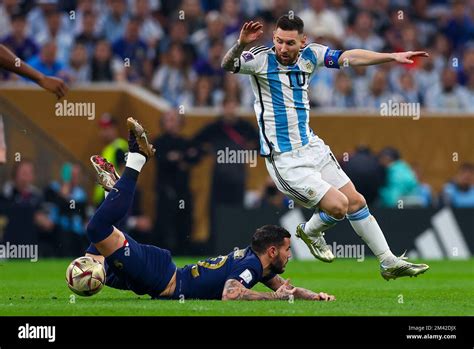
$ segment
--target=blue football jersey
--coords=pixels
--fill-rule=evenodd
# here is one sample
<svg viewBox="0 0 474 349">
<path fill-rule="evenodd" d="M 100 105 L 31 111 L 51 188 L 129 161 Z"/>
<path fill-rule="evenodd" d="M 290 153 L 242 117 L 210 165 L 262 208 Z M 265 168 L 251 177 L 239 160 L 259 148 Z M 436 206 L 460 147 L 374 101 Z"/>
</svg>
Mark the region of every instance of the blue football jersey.
<svg viewBox="0 0 474 349">
<path fill-rule="evenodd" d="M 192 265 L 188 265 L 182 268 L 178 268 L 176 282 L 176 288 L 172 298 L 199 299 L 221 299 L 224 286 L 226 281 L 230 279 L 234 279 L 240 282 L 245 287 L 250 289 L 259 282 L 264 282 L 273 278 L 276 274 L 270 274 L 263 278 L 263 268 L 259 258 L 249 246 L 248 248 L 235 250 L 227 255 L 204 260 Z"/>
</svg>

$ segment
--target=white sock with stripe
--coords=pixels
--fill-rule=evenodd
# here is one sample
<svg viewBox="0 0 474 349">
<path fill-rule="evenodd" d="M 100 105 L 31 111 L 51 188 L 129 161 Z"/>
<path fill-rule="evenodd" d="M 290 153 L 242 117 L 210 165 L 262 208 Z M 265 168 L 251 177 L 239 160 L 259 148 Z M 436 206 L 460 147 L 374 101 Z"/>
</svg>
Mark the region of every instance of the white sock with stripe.
<svg viewBox="0 0 474 349">
<path fill-rule="evenodd" d="M 320 233 L 330 228 L 343 219 L 339 220 L 329 215 L 323 211 L 317 210 L 312 216 L 309 221 L 304 224 L 304 230 L 307 235 L 311 237 L 319 237 Z"/>
<path fill-rule="evenodd" d="M 391 251 L 387 243 L 383 233 L 376 220 L 370 213 L 368 207 L 364 206 L 363 208 L 353 213 L 347 215 L 351 225 L 355 231 L 368 246 L 381 263 L 389 265 L 395 262 L 397 258 Z"/>
</svg>

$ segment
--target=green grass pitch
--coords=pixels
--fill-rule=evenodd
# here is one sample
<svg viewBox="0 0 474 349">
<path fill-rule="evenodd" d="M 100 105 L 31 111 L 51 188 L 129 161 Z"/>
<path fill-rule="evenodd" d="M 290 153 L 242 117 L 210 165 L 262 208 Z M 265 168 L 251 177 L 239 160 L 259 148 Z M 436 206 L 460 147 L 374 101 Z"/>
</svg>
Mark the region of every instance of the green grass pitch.
<svg viewBox="0 0 474 349">
<path fill-rule="evenodd" d="M 106 287 L 98 294 L 88 298 L 76 296 L 73 303 L 72 293 L 67 287 L 65 281 L 65 271 L 70 260 L 41 260 L 35 263 L 24 261 L 0 261 L 0 316 L 25 315 L 31 316 L 52 315 L 70 316 L 85 315 L 134 315 L 181 316 L 185 315 L 224 316 L 230 315 L 241 316 L 345 316 L 375 316 L 379 315 L 398 316 L 423 316 L 474 315 L 474 260 L 464 261 L 429 261 L 431 268 L 427 273 L 416 278 L 403 278 L 387 282 L 382 279 L 378 271 L 378 262 L 374 259 L 367 259 L 363 262 L 340 259 L 331 264 L 326 264 L 316 261 L 290 261 L 283 277 L 290 278 L 293 284 L 317 291 L 323 291 L 336 295 L 337 302 L 315 302 L 296 300 L 292 303 L 285 301 L 267 302 L 263 301 L 253 302 L 240 301 L 234 302 L 187 300 L 181 303 L 176 300 L 152 300 L 147 296 L 138 296 L 128 291 L 120 291 Z M 175 258 L 175 262 L 179 265 L 195 262 L 196 259 Z M 266 287 L 259 285 L 254 289 L 265 292 Z"/>
</svg>

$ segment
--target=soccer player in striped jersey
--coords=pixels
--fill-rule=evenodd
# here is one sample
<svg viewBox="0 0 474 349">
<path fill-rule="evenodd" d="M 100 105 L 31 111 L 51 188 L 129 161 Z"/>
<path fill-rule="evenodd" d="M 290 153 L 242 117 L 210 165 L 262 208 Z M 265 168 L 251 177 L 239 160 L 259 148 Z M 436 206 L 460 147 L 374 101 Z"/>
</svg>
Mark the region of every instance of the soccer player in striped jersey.
<svg viewBox="0 0 474 349">
<path fill-rule="evenodd" d="M 259 128 L 261 155 L 265 157 L 267 169 L 280 191 L 284 193 L 305 207 L 316 209 L 309 222 L 298 225 L 295 235 L 303 240 L 316 258 L 326 262 L 333 262 L 334 256 L 324 239 L 325 231 L 347 217 L 355 231 L 370 248 L 379 261 L 382 276 L 387 280 L 405 276 L 418 276 L 430 267 L 425 264 L 414 264 L 407 261 L 404 255 L 397 257 L 392 253 L 376 220 L 370 213 L 365 200 L 341 168 L 328 146 L 309 128 L 309 109 L 308 88 L 310 79 L 320 67 L 334 68 L 380 64 L 388 62 L 411 63 L 413 57 L 428 57 L 427 52 L 416 52 L 380 53 L 359 49 L 343 51 L 330 49 L 326 46 L 308 42 L 303 32 L 304 24 L 300 17 L 284 15 L 277 22 L 273 37 L 273 47 L 258 46 L 245 51 L 245 47 L 258 39 L 263 33 L 261 23 L 252 21 L 244 23 L 237 42 L 223 58 L 222 67 L 232 73 L 248 74 L 255 97 L 254 107 Z"/>
<path fill-rule="evenodd" d="M 46 90 L 56 95 L 57 99 L 64 97 L 68 91 L 68 88 L 62 79 L 54 77 L 46 76 L 40 72 L 19 59 L 4 45 L 0 45 L 0 67 L 9 71 L 30 79 Z"/>
</svg>

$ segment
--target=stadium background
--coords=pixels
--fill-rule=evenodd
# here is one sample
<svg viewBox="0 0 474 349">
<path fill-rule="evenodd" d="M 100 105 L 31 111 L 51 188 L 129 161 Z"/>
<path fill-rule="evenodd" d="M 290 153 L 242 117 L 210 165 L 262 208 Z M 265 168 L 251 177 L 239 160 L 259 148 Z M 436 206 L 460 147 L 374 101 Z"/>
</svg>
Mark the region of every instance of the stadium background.
<svg viewBox="0 0 474 349">
<path fill-rule="evenodd" d="M 281 223 L 280 218 L 292 209 L 291 204 L 269 183 L 262 159 L 258 159 L 258 165 L 217 163 L 217 153 L 227 148 L 233 150 L 256 149 L 255 117 L 251 108 L 253 102 L 247 76 L 225 74 L 220 67 L 221 57 L 237 38 L 240 26 L 246 18 L 264 21 L 265 34 L 260 44 L 271 45 L 271 32 L 276 18 L 290 11 L 301 16 L 310 39 L 340 49 L 363 48 L 381 51 L 426 50 L 431 56 L 406 67 L 392 64 L 360 69 L 320 70 L 311 83 L 311 128 L 331 146 L 343 167 L 347 170 L 380 218 L 389 243 L 415 251 L 420 234 L 434 247 L 417 254 L 422 257 L 443 258 L 468 258 L 473 247 L 474 174 L 472 145 L 474 98 L 474 40 L 473 3 L 468 1 L 250 1 L 121 1 L 10 1 L 0 2 L 0 38 L 23 59 L 37 68 L 66 79 L 72 89 L 65 99 L 69 103 L 93 103 L 96 117 L 91 121 L 84 115 L 62 116 L 57 114 L 56 100 L 31 84 L 5 72 L 2 76 L 0 103 L 6 146 L 6 162 L 0 169 L 2 196 L 0 207 L 0 241 L 16 243 L 39 243 L 42 256 L 76 256 L 86 244 L 84 225 L 94 208 L 94 175 L 88 163 L 90 155 L 102 152 L 117 121 L 117 136 L 126 138 L 125 119 L 131 115 L 144 123 L 153 140 L 160 136 L 157 159 L 146 166 L 139 182 L 140 198 L 123 226 L 139 240 L 158 244 L 180 255 L 222 253 L 222 249 L 243 244 L 265 216 L 267 223 Z M 409 186 L 395 197 L 384 196 L 389 168 L 382 166 L 377 156 L 385 148 L 384 155 L 393 155 L 396 149 L 409 167 L 402 167 L 408 181 L 391 183 L 392 187 Z M 461 254 L 455 254 L 444 242 L 453 225 L 431 231 L 431 217 L 447 206 L 451 208 L 459 227 Z M 415 120 L 409 116 L 380 116 L 380 104 L 388 101 L 421 103 L 421 119 Z M 12 173 L 23 166 L 24 195 L 11 195 L 16 184 Z M 342 225 L 328 240 L 338 237 L 340 243 L 356 243 L 343 237 L 356 235 Z M 82 171 L 76 192 L 68 185 L 73 171 Z M 394 227 L 390 220 L 408 220 L 406 230 Z M 175 136 L 164 136 L 166 128 L 177 131 Z M 12 32 L 22 39 L 21 44 L 13 39 Z M 34 167 L 19 165 L 32 160 Z"/>
</svg>

